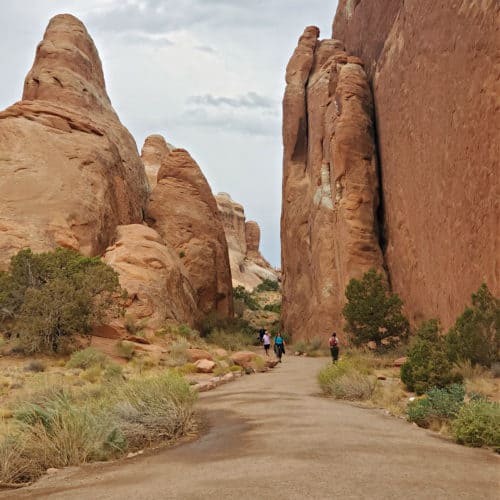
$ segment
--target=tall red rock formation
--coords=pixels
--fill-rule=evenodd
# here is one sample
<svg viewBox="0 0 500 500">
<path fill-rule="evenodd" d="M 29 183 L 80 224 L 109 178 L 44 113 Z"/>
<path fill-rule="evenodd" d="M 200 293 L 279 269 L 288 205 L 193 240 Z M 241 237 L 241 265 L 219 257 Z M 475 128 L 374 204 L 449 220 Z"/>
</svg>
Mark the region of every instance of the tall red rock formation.
<svg viewBox="0 0 500 500">
<path fill-rule="evenodd" d="M 278 281 L 278 273 L 262 256 L 259 249 L 260 241 L 260 228 L 256 221 L 246 221 L 243 205 L 232 200 L 230 195 L 226 193 L 220 193 L 216 196 L 216 200 L 223 224 L 228 245 L 233 287 L 242 286 L 248 289 L 252 290 L 266 279 Z"/>
<path fill-rule="evenodd" d="M 340 326 L 345 287 L 351 278 L 360 276 L 371 267 L 381 270 L 383 263 L 382 254 L 378 244 L 376 213 L 378 206 L 378 188 L 372 116 L 372 97 L 361 60 L 347 56 L 340 41 L 331 39 L 318 41 L 319 31 L 316 27 L 307 27 L 287 67 L 286 86 L 283 104 L 283 131 L 284 153 L 283 176 L 283 201 L 281 227 L 283 287 L 283 324 L 285 331 L 299 338 L 318 336 Z"/>
<path fill-rule="evenodd" d="M 196 291 L 198 308 L 203 315 L 215 311 L 225 315 L 233 315 L 233 308 L 231 274 L 226 240 L 223 227 L 215 199 L 207 181 L 197 164 L 186 150 L 175 149 L 164 158 L 157 177 L 158 181 L 152 192 L 147 211 L 148 222 L 158 232 L 168 245 L 172 246 L 178 253 L 187 271 L 191 283 Z"/>
<path fill-rule="evenodd" d="M 169 154 L 173 148 L 168 145 L 163 136 L 154 134 L 156 135 L 151 135 L 146 138 L 141 151 L 141 159 L 143 163 L 151 191 L 156 186 L 157 182 L 157 175 L 161 165 L 163 158 Z"/>
<path fill-rule="evenodd" d="M 2 148 L 0 159 L 0 266 L 6 266 L 10 257 L 20 249 L 28 246 L 37 251 L 44 251 L 59 245 L 75 249 L 86 255 L 101 254 L 112 240 L 117 225 L 141 222 L 147 195 L 147 182 L 134 140 L 115 114 L 106 92 L 101 63 L 93 42 L 82 23 L 72 15 L 58 15 L 50 21 L 42 41 L 38 46 L 33 66 L 26 78 L 22 100 L 0 113 L 0 141 Z"/>
<path fill-rule="evenodd" d="M 157 330 L 170 320 L 179 323 L 194 324 L 198 314 L 194 290 L 176 252 L 168 247 L 156 231 L 144 225 L 134 224 L 117 227 L 114 244 L 106 250 L 103 260 L 118 272 L 121 286 L 128 294 L 125 317 L 117 319 L 111 326 L 115 326 L 118 334 L 125 334 L 124 321 L 131 321 L 150 333 Z"/>
<path fill-rule="evenodd" d="M 347 50 L 363 58 L 367 64 L 374 93 L 378 141 L 384 203 L 385 256 L 393 289 L 401 295 L 413 321 L 437 316 L 448 327 L 470 300 L 470 295 L 484 280 L 496 296 L 500 295 L 500 99 L 500 58 L 499 47 L 500 5 L 497 0 L 471 1 L 426 0 L 406 2 L 399 0 L 340 0 L 333 27 L 334 35 L 344 41 Z"/>
</svg>

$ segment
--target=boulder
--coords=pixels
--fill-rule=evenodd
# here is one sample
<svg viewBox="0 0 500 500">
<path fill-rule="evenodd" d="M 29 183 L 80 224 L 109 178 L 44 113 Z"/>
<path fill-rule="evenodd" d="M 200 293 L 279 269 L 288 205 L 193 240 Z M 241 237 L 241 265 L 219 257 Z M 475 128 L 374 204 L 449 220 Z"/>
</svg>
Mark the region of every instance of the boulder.
<svg viewBox="0 0 500 500">
<path fill-rule="evenodd" d="M 195 294 L 181 260 L 171 247 L 169 247 L 155 230 L 144 225 L 134 224 L 135 225 L 117 226 L 114 244 L 106 250 L 103 260 L 117 271 L 121 287 L 128 292 L 128 299 L 125 305 L 125 316 L 115 319 L 112 324 L 117 331 L 126 336 L 125 322 L 127 318 L 142 324 L 147 333 L 151 333 L 163 326 L 168 319 L 180 323 L 193 324 L 198 315 Z"/>
<path fill-rule="evenodd" d="M 201 373 L 211 373 L 215 367 L 216 365 L 213 361 L 206 359 L 200 359 L 194 363 L 198 372 Z"/>
<path fill-rule="evenodd" d="M 37 49 L 34 63 L 25 80 L 22 100 L 0 113 L 0 135 L 2 147 L 0 158 L 0 269 L 6 267 L 11 256 L 22 248 L 29 247 L 37 252 L 50 250 L 58 246 L 74 249 L 85 255 L 100 255 L 113 240 L 116 225 L 140 223 L 147 199 L 147 180 L 133 137 L 121 123 L 112 106 L 106 91 L 101 62 L 96 48 L 84 25 L 74 16 L 63 14 L 51 19 L 42 40 Z"/>
<path fill-rule="evenodd" d="M 228 356 L 228 351 L 222 348 L 215 348 L 217 349 L 213 349 L 213 354 L 218 357 L 223 358 L 229 357 Z"/>
<path fill-rule="evenodd" d="M 161 236 L 167 244 L 175 250 L 181 259 L 196 293 L 197 305 L 200 313 L 204 315 L 214 312 L 227 316 L 233 315 L 233 305 L 231 275 L 227 245 L 223 227 L 214 197 L 207 181 L 197 164 L 185 149 L 174 149 L 163 159 L 157 178 L 157 184 L 152 192 L 147 209 L 147 221 Z"/>
<path fill-rule="evenodd" d="M 345 301 L 344 291 L 350 279 L 360 277 L 372 267 L 383 272 L 383 259 L 377 232 L 376 215 L 379 202 L 373 122 L 373 102 L 367 77 L 358 60 L 350 60 L 341 41 L 333 39 L 318 40 L 319 30 L 315 27 L 307 27 L 303 33 L 287 67 L 286 80 L 287 84 L 283 101 L 283 195 L 281 229 L 283 289 L 282 316 L 284 329 L 298 339 L 310 338 L 320 331 L 329 331 L 341 328 L 341 311 Z"/>
<path fill-rule="evenodd" d="M 239 351 L 233 354 L 232 354 L 230 359 L 237 365 L 245 369 L 252 368 L 252 362 L 257 355 L 253 352 L 249 351 Z"/>
<path fill-rule="evenodd" d="M 213 359 L 212 355 L 208 352 L 204 350 L 195 348 L 191 348 L 187 349 L 187 354 L 190 361 L 193 362 L 200 360 L 204 360 L 203 359 L 212 361 Z"/>
<path fill-rule="evenodd" d="M 369 341 L 366 345 L 366 347 L 370 350 L 374 351 L 377 350 L 377 346 L 376 342 L 372 341 Z"/>
<path fill-rule="evenodd" d="M 266 359 L 265 362 L 265 366 L 268 368 L 273 368 L 278 364 L 278 360 L 272 360 Z"/>
</svg>

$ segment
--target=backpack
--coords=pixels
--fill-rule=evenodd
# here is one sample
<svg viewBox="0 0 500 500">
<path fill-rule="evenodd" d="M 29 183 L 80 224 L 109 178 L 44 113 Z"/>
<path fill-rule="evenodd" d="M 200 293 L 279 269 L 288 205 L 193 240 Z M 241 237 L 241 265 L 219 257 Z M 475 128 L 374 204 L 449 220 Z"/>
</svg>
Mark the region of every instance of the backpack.
<svg viewBox="0 0 500 500">
<path fill-rule="evenodd" d="M 338 345 L 338 339 L 335 337 L 330 337 L 329 342 L 329 346 L 332 347 L 337 347 Z"/>
</svg>

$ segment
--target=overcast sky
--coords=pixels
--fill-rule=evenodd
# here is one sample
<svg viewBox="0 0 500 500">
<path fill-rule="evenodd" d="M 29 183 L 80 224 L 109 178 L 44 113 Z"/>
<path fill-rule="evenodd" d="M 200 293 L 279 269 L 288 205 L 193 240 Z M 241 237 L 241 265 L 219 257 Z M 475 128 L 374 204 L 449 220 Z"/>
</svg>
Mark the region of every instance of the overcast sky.
<svg viewBox="0 0 500 500">
<path fill-rule="evenodd" d="M 24 77 L 32 65 L 35 49 L 51 16 L 60 13 L 71 13 L 83 21 L 96 44 L 102 60 L 109 97 L 122 122 L 135 137 L 139 151 L 147 134 L 160 133 L 174 146 L 186 148 L 198 162 L 215 193 L 222 191 L 230 193 L 233 199 L 244 205 L 247 219 L 256 220 L 262 228 L 261 251 L 276 266 L 280 265 L 279 226 L 281 199 L 282 146 L 281 135 L 281 100 L 284 89 L 285 67 L 304 27 L 311 24 L 319 26 L 323 37 L 331 36 L 331 24 L 337 0 L 30 0 L 0 0 L 0 61 L 1 65 L 0 104 L 1 110 L 21 98 Z"/>
</svg>

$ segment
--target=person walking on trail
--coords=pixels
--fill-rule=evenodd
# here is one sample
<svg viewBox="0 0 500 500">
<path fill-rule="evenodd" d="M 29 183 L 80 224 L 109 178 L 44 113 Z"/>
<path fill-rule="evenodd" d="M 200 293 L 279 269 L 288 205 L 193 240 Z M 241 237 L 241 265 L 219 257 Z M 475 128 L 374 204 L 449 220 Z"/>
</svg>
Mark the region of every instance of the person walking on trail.
<svg viewBox="0 0 500 500">
<path fill-rule="evenodd" d="M 262 338 L 262 340 L 265 351 L 266 356 L 269 356 L 269 350 L 271 342 L 271 338 L 269 334 L 266 330 L 264 330 L 264 334 Z"/>
<path fill-rule="evenodd" d="M 332 358 L 332 362 L 335 363 L 338 359 L 339 353 L 339 349 L 338 340 L 336 332 L 333 332 L 329 340 L 329 345 Z"/>
<path fill-rule="evenodd" d="M 274 345 L 274 349 L 276 356 L 281 364 L 282 361 L 282 355 L 285 354 L 285 343 L 281 333 L 278 333 L 275 338 Z"/>
</svg>

